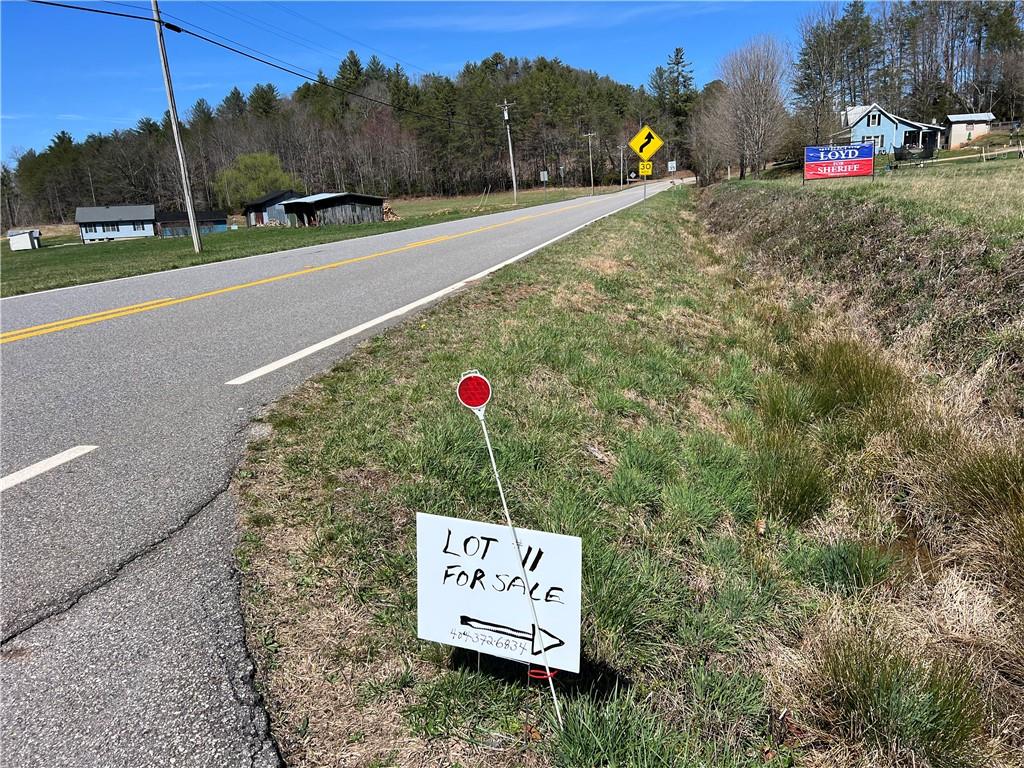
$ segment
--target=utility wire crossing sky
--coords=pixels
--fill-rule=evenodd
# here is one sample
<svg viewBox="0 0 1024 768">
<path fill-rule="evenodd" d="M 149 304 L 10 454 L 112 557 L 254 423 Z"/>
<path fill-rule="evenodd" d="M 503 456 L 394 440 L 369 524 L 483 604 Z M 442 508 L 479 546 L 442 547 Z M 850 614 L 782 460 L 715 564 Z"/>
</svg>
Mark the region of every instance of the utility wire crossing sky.
<svg viewBox="0 0 1024 768">
<path fill-rule="evenodd" d="M 467 61 L 476 62 L 498 51 L 510 57 L 549 57 L 635 85 L 644 84 L 653 68 L 663 64 L 674 47 L 684 46 L 699 86 L 715 78 L 720 57 L 757 34 L 773 34 L 792 42 L 798 19 L 812 8 L 804 3 L 442 3 L 165 2 L 161 14 L 186 33 L 167 35 L 168 55 L 182 114 L 199 97 L 215 105 L 235 86 L 247 93 L 256 83 L 271 82 L 285 95 L 322 70 L 331 79 L 349 48 L 366 60 L 376 53 L 389 67 L 399 63 L 413 79 L 431 72 L 455 77 Z M 166 106 L 153 31 L 137 19 L 51 7 L 25 2 L 2 2 L 2 20 L 2 155 L 6 162 L 14 150 L 45 148 L 57 131 L 67 130 L 78 140 L 92 133 L 132 128 L 141 117 L 161 118 Z M 112 2 L 68 4 L 151 19 L 150 3 Z"/>
</svg>

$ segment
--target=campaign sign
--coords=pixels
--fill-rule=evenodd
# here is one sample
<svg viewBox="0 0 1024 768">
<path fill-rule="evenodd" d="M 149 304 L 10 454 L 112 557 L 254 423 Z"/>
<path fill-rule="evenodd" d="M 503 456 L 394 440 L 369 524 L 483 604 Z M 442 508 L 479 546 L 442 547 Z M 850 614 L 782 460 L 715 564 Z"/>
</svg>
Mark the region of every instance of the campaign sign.
<svg viewBox="0 0 1024 768">
<path fill-rule="evenodd" d="M 546 659 L 550 668 L 578 672 L 580 661 L 581 584 L 582 557 L 581 538 L 525 529 L 517 529 L 519 541 L 514 544 L 509 526 L 417 513 L 417 633 L 420 638 L 540 666 Z"/>
<path fill-rule="evenodd" d="M 857 145 L 837 146 L 813 146 L 805 147 L 804 180 L 848 177 L 873 175 L 874 146 L 871 142 Z"/>
</svg>

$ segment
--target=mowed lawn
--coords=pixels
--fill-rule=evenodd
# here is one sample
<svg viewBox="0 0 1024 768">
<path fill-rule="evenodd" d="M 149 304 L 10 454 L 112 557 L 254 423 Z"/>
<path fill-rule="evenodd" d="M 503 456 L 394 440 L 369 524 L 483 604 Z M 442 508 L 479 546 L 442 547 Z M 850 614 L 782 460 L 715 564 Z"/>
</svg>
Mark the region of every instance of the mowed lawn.
<svg viewBox="0 0 1024 768">
<path fill-rule="evenodd" d="M 944 414 L 927 382 L 808 293 L 792 295 L 793 281 L 747 273 L 734 248 L 719 248 L 696 216 L 693 190 L 675 188 L 573 235 L 364 344 L 356 353 L 279 403 L 268 413 L 236 475 L 244 525 L 240 557 L 249 639 L 277 741 L 289 766 L 378 766 L 409 765 L 721 768 L 813 766 L 988 768 L 1018 766 L 1022 656 L 1013 605 L 1024 587 L 1024 455 L 1018 442 L 990 444 L 957 413 Z M 583 538 L 582 669 L 555 679 L 566 723 L 558 725 L 545 682 L 529 682 L 522 666 L 416 639 L 415 513 L 424 512 L 501 523 L 501 508 L 476 418 L 455 402 L 458 374 L 473 367 L 491 377 L 495 394 L 486 414 L 515 523 Z"/>
<path fill-rule="evenodd" d="M 358 225 L 302 229 L 280 228 L 246 228 L 205 236 L 201 255 L 194 254 L 190 238 L 149 238 L 130 241 L 82 245 L 75 236 L 43 237 L 44 248 L 33 251 L 11 252 L 5 238 L 0 244 L 0 295 L 7 296 L 225 260 L 372 235 L 521 207 L 527 207 L 589 195 L 589 187 L 525 191 L 519 195 L 518 207 L 512 202 L 512 193 L 444 198 L 397 199 L 391 202 L 401 221 Z M 617 187 L 598 188 L 597 193 L 617 191 Z"/>
</svg>

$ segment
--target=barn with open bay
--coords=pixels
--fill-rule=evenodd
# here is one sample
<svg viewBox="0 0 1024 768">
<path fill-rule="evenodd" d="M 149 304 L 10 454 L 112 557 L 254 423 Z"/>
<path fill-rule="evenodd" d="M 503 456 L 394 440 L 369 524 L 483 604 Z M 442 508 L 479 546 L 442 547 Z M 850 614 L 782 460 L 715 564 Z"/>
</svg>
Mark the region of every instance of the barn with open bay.
<svg viewBox="0 0 1024 768">
<path fill-rule="evenodd" d="M 384 198 L 375 196 L 348 192 L 320 193 L 283 202 L 284 210 L 292 224 L 300 227 L 311 226 L 353 224 L 383 221 L 383 208 Z"/>
</svg>

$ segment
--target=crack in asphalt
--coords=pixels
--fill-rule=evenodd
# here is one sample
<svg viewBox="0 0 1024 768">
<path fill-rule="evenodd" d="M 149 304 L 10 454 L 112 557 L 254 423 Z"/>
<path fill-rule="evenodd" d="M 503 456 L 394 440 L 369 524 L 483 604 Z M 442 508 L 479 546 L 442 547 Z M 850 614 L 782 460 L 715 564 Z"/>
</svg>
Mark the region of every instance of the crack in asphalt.
<svg viewBox="0 0 1024 768">
<path fill-rule="evenodd" d="M 79 590 L 71 595 L 67 599 L 41 606 L 13 621 L 13 628 L 0 639 L 0 648 L 15 640 L 23 633 L 50 619 L 61 615 L 72 609 L 85 597 L 111 583 L 130 565 L 152 552 L 189 526 L 191 522 L 229 490 L 234 472 L 233 468 L 217 486 L 212 494 L 189 511 L 179 524 L 167 531 L 158 538 L 137 550 L 126 558 L 116 563 L 101 576 L 87 583 Z"/>
</svg>

